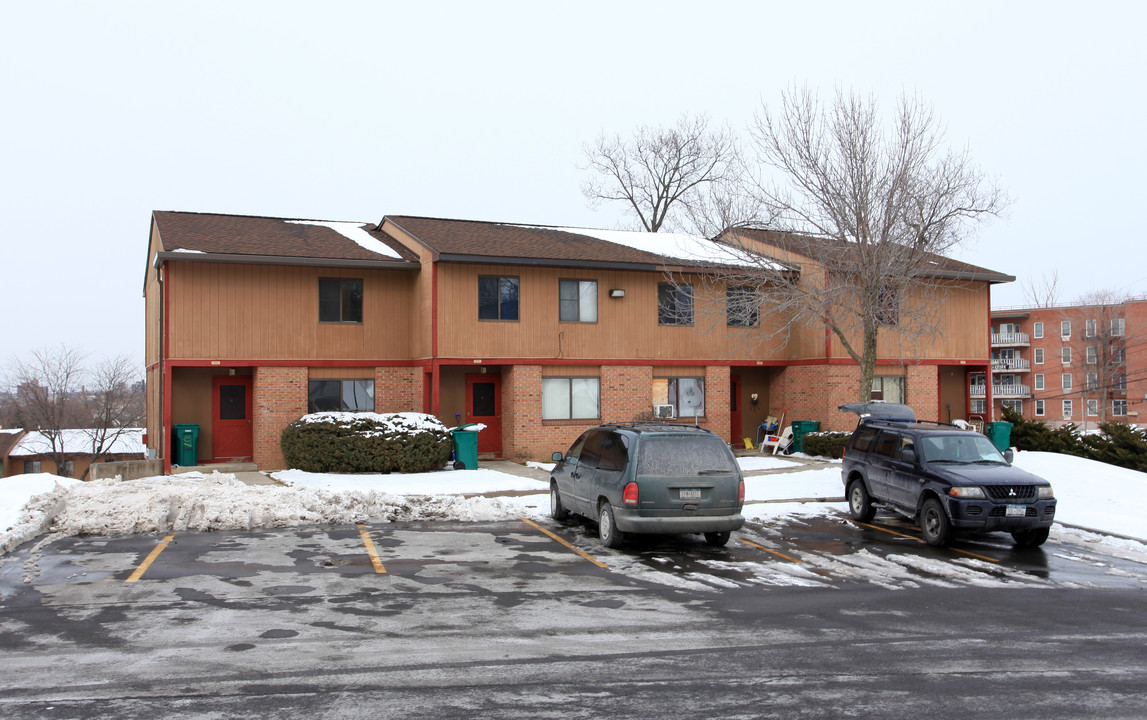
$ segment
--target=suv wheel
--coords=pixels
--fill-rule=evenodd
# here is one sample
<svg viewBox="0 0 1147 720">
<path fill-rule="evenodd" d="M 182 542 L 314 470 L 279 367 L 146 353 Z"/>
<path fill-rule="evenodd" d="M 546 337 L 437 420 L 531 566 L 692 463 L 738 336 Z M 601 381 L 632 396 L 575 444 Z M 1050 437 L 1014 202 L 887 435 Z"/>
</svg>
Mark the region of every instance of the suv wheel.
<svg viewBox="0 0 1147 720">
<path fill-rule="evenodd" d="M 1049 535 L 1049 528 L 1036 528 L 1036 529 L 1017 531 L 1011 533 L 1017 547 L 1022 549 L 1039 547 L 1046 541 Z"/>
<path fill-rule="evenodd" d="M 951 538 L 951 527 L 950 522 L 940 501 L 933 497 L 925 501 L 920 512 L 919 523 L 925 541 L 930 545 L 940 547 L 946 546 Z"/>
<path fill-rule="evenodd" d="M 710 545 L 714 547 L 723 547 L 728 543 L 731 533 L 728 531 L 722 531 L 718 532 L 708 532 L 704 533 L 705 540 Z"/>
<path fill-rule="evenodd" d="M 608 502 L 603 502 L 599 508 L 599 537 L 602 543 L 611 548 L 617 548 L 622 544 L 623 536 L 621 532 L 617 530 L 614 518 L 614 514 L 612 508 Z"/>
<path fill-rule="evenodd" d="M 869 522 L 874 516 L 876 511 L 868 494 L 863 480 L 858 478 L 853 480 L 848 487 L 848 501 L 850 514 L 853 519 L 862 522 Z"/>
<path fill-rule="evenodd" d="M 569 511 L 565 509 L 561 501 L 556 482 L 552 480 L 550 488 L 550 505 L 551 517 L 557 521 L 565 521 L 569 516 Z"/>
</svg>

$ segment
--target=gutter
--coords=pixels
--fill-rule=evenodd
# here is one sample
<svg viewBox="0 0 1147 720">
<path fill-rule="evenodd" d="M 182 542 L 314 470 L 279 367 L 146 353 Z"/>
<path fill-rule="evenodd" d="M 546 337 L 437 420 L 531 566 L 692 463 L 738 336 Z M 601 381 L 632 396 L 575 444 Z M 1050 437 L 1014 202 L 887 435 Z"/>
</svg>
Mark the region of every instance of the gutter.
<svg viewBox="0 0 1147 720">
<path fill-rule="evenodd" d="M 249 265 L 263 265 L 383 269 L 418 270 L 420 266 L 419 262 L 404 260 L 360 260 L 340 258 L 323 258 L 295 257 L 272 255 L 243 255 L 220 253 L 183 252 L 164 251 L 156 254 L 155 264 L 157 268 L 163 261 L 179 261 Z"/>
</svg>

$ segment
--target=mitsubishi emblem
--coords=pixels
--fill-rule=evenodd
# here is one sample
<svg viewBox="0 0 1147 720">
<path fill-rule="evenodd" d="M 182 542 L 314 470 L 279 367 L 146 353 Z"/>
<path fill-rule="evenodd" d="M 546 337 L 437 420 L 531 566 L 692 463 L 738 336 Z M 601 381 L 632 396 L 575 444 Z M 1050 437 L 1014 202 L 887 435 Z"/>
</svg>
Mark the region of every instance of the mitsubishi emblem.
<svg viewBox="0 0 1147 720">
<path fill-rule="evenodd" d="M 1016 496 L 1016 492 L 1014 488 L 1013 488 L 1009 490 L 1009 495 L 1010 497 L 1014 497 Z"/>
</svg>

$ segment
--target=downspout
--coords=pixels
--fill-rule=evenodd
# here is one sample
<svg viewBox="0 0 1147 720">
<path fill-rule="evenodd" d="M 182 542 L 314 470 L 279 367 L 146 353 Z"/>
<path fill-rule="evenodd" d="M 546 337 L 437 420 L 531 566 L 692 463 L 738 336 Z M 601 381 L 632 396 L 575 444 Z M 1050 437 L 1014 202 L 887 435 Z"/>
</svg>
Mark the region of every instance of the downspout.
<svg viewBox="0 0 1147 720">
<path fill-rule="evenodd" d="M 440 414 L 440 371 L 438 359 L 438 295 L 437 291 L 438 283 L 437 262 L 431 260 L 432 291 L 431 330 L 432 334 L 431 343 L 431 368 L 432 376 L 431 381 L 432 387 L 431 412 L 436 418 Z"/>
<path fill-rule="evenodd" d="M 160 355 L 161 379 L 159 392 L 161 411 L 159 448 L 163 462 L 163 474 L 171 474 L 170 434 L 171 430 L 171 369 L 169 359 L 169 340 L 167 319 L 169 310 L 169 294 L 166 288 L 167 263 L 163 262 L 157 269 L 160 295 Z"/>
</svg>

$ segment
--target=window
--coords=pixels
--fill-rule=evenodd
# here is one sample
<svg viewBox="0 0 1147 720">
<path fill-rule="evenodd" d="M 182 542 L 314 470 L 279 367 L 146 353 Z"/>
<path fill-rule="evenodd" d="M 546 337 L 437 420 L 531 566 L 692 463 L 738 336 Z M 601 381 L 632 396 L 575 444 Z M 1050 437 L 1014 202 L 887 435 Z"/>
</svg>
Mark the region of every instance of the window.
<svg viewBox="0 0 1147 720">
<path fill-rule="evenodd" d="M 1117 347 L 1113 346 L 1111 352 L 1112 363 L 1117 364 L 1123 364 L 1125 361 L 1125 347 Z"/>
<path fill-rule="evenodd" d="M 1000 327 L 1000 334 L 1016 334 L 1020 333 L 1020 328 L 1019 324 L 1015 323 L 1002 323 Z"/>
<path fill-rule="evenodd" d="M 682 377 L 678 378 L 668 378 L 668 402 L 675 406 L 677 416 L 682 417 L 705 416 L 705 387 L 704 378 L 696 377 Z"/>
<path fill-rule="evenodd" d="M 1092 338 L 1090 337 L 1095 337 L 1096 331 L 1096 320 L 1093 318 L 1085 320 L 1085 337 Z"/>
<path fill-rule="evenodd" d="M 1126 392 L 1126 378 L 1125 374 L 1119 374 L 1114 376 L 1112 383 L 1113 390 L 1119 392 Z"/>
<path fill-rule="evenodd" d="M 617 471 L 624 470 L 628 462 L 628 451 L 623 437 L 615 432 L 594 432 L 586 439 L 580 462 L 603 471 Z"/>
<path fill-rule="evenodd" d="M 1041 321 L 1033 323 L 1033 336 L 1038 339 L 1044 338 L 1044 323 Z"/>
<path fill-rule="evenodd" d="M 1044 348 L 1034 348 L 1034 360 L 1035 364 L 1044 364 Z"/>
<path fill-rule="evenodd" d="M 502 320 L 517 321 L 519 317 L 519 277 L 479 276 L 478 282 L 479 290 L 479 320 Z"/>
<path fill-rule="evenodd" d="M 1034 375 L 1034 386 L 1036 390 L 1045 390 L 1045 378 L 1044 374 L 1040 373 Z"/>
<path fill-rule="evenodd" d="M 1061 339 L 1070 339 L 1071 335 L 1071 321 L 1061 321 Z"/>
<path fill-rule="evenodd" d="M 1073 379 L 1071 373 L 1066 373 L 1062 375 L 1062 390 L 1071 390 L 1073 385 Z"/>
<path fill-rule="evenodd" d="M 1010 409 L 1019 414 L 1022 414 L 1023 408 L 1022 400 L 1016 399 L 1006 399 L 1001 401 L 1001 406 Z"/>
<path fill-rule="evenodd" d="M 367 412 L 374 412 L 374 381 L 365 379 L 311 379 L 308 384 L 308 413 L 332 411 Z"/>
<path fill-rule="evenodd" d="M 882 401 L 892 403 L 905 403 L 904 378 L 897 376 L 877 376 L 873 378 L 872 390 L 870 399 L 874 401 Z"/>
<path fill-rule="evenodd" d="M 319 321 L 335 323 L 363 323 L 363 283 L 362 279 L 344 278 L 319 278 Z"/>
<path fill-rule="evenodd" d="M 1073 410 L 1072 401 L 1073 400 L 1067 399 L 1062 401 L 1062 413 L 1064 418 L 1071 418 Z"/>
<path fill-rule="evenodd" d="M 1043 417 L 1045 414 L 1045 400 L 1035 400 L 1035 415 L 1038 417 Z"/>
<path fill-rule="evenodd" d="M 1087 411 L 1087 415 L 1093 417 L 1098 415 L 1098 399 L 1088 399 L 1086 402 Z"/>
<path fill-rule="evenodd" d="M 879 324 L 885 326 L 897 326 L 899 318 L 899 292 L 897 288 L 891 287 L 883 287 L 879 290 L 877 314 L 876 314 Z"/>
<path fill-rule="evenodd" d="M 1068 346 L 1061 349 L 1061 357 L 1062 363 L 1066 365 L 1070 365 L 1072 360 L 1072 352 L 1071 347 Z"/>
<path fill-rule="evenodd" d="M 1113 318 L 1110 322 L 1110 332 L 1111 336 L 1116 337 L 1123 336 L 1125 333 L 1125 318 Z"/>
<path fill-rule="evenodd" d="M 986 413 L 986 399 L 973 399 L 971 403 L 970 414 L 982 414 Z"/>
<path fill-rule="evenodd" d="M 561 279 L 559 283 L 559 318 L 561 322 L 577 322 L 592 323 L 597 322 L 597 282 L 592 280 L 573 280 Z"/>
<path fill-rule="evenodd" d="M 658 320 L 660 325 L 693 325 L 693 293 L 692 286 L 688 284 L 668 283 L 658 283 Z"/>
<path fill-rule="evenodd" d="M 62 464 L 62 468 L 58 474 L 62 477 L 71 478 L 75 476 L 75 464 L 74 460 L 65 460 Z"/>
<path fill-rule="evenodd" d="M 1086 386 L 1088 390 L 1094 390 L 1098 388 L 1098 373 L 1087 373 L 1086 378 Z"/>
<path fill-rule="evenodd" d="M 544 377 L 542 381 L 542 420 L 596 419 L 600 417 L 600 377 Z"/>
<path fill-rule="evenodd" d="M 1085 363 L 1088 364 L 1093 365 L 1097 363 L 1097 348 L 1094 346 L 1087 346 L 1085 349 Z"/>
<path fill-rule="evenodd" d="M 1115 416 L 1127 416 L 1127 400 L 1123 399 L 1112 400 L 1112 414 Z"/>
<path fill-rule="evenodd" d="M 41 461 L 24 461 L 24 473 L 28 474 L 33 473 L 38 473 L 42 472 L 41 467 Z"/>
<path fill-rule="evenodd" d="M 727 298 L 727 326 L 732 327 L 756 327 L 759 323 L 759 293 L 755 287 L 728 287 L 726 292 Z"/>
</svg>

